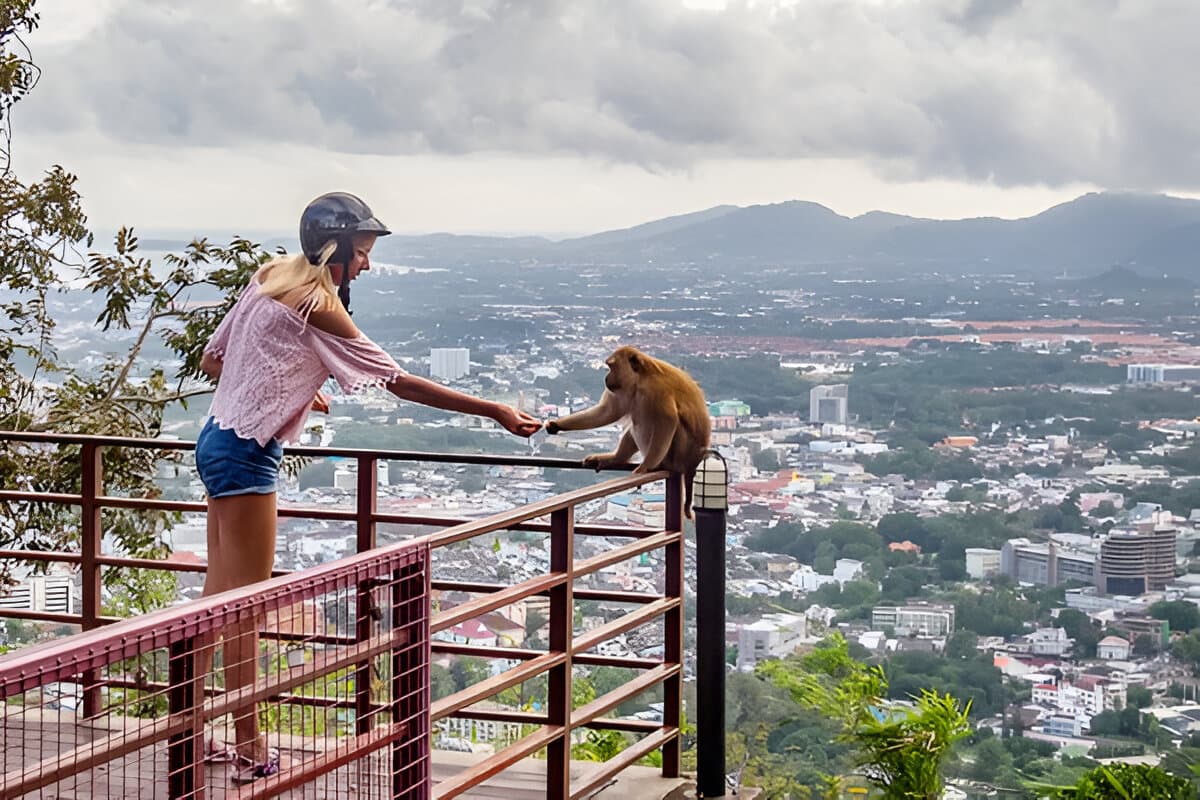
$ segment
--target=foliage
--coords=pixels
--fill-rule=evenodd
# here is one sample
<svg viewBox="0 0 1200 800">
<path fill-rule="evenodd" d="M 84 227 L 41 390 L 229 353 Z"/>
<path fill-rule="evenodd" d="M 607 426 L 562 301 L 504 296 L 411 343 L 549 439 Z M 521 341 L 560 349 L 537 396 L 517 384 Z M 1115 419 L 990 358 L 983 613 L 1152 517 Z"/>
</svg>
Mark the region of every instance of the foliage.
<svg viewBox="0 0 1200 800">
<path fill-rule="evenodd" d="M 1166 620 L 1172 632 L 1189 632 L 1200 627 L 1200 607 L 1185 600 L 1167 601 L 1163 600 L 1152 604 L 1149 609 L 1149 615 L 1157 619 Z"/>
<path fill-rule="evenodd" d="M 1197 797 L 1195 789 L 1188 780 L 1168 773 L 1158 767 L 1143 765 L 1115 763 L 1097 768 L 1083 775 L 1073 787 L 1056 787 L 1043 795 L 1054 800 L 1193 800 Z M 1047 787 L 1038 787 L 1043 790 Z"/>
<path fill-rule="evenodd" d="M 876 476 L 899 474 L 910 480 L 946 480 L 969 482 L 983 477 L 983 471 L 968 455 L 962 454 L 951 455 L 926 447 L 912 446 L 864 458 L 862 463 L 867 470 Z"/>
<path fill-rule="evenodd" d="M 888 684 L 887 697 L 902 700 L 918 695 L 924 687 L 936 686 L 952 691 L 958 698 L 968 701 L 973 715 L 986 716 L 1000 713 L 1004 707 L 1004 687 L 1002 674 L 993 664 L 990 656 L 974 651 L 959 658 L 945 658 L 936 654 L 910 651 L 896 653 L 890 656 L 884 666 Z"/>
<path fill-rule="evenodd" d="M 798 661 L 773 661 L 760 665 L 759 671 L 777 685 L 788 690 L 796 704 L 816 711 L 840 723 L 839 738 L 855 746 L 857 762 L 868 779 L 883 791 L 882 797 L 892 800 L 903 798 L 939 798 L 943 791 L 942 767 L 954 743 L 969 733 L 967 718 L 970 704 L 962 708 L 954 697 L 924 688 L 910 706 L 887 704 L 888 683 L 881 668 L 864 665 L 852 659 L 845 639 L 836 634 Z"/>
<path fill-rule="evenodd" d="M 1171 646 L 1171 656 L 1191 667 L 1194 673 L 1200 674 L 1200 632 L 1195 632 L 1175 640 Z"/>
</svg>

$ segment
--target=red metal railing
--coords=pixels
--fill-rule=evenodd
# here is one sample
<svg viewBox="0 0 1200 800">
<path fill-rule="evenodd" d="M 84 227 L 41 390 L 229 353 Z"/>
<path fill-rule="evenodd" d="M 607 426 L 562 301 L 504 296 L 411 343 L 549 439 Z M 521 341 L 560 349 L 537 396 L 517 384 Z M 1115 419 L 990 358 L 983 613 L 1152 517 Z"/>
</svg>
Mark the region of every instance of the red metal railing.
<svg viewBox="0 0 1200 800">
<path fill-rule="evenodd" d="M 453 717 L 534 726 L 530 734 L 437 786 L 438 798 L 452 798 L 485 781 L 521 759 L 545 749 L 547 757 L 547 799 L 584 798 L 643 756 L 661 748 L 663 777 L 679 776 L 683 607 L 682 478 L 664 473 L 624 476 L 478 520 L 379 513 L 376 467 L 380 460 L 580 468 L 579 462 L 545 458 L 311 448 L 292 448 L 289 455 L 353 458 L 359 466 L 355 509 L 280 508 L 280 516 L 355 523 L 358 554 L 375 549 L 377 525 L 389 523 L 441 527 L 441 531 L 421 540 L 431 551 L 497 531 L 530 531 L 549 534 L 550 566 L 548 573 L 516 584 L 432 580 L 431 589 L 469 593 L 474 599 L 432 615 L 428 625 L 431 634 L 535 596 L 548 597 L 550 641 L 546 650 L 510 647 L 488 648 L 437 641 L 428 643 L 432 653 L 509 660 L 518 665 L 432 704 L 431 721 Z M 202 572 L 201 566 L 106 555 L 101 552 L 101 511 L 108 508 L 204 512 L 204 503 L 105 496 L 103 489 L 103 451 L 114 446 L 188 451 L 191 442 L 0 432 L 0 442 L 80 447 L 82 481 L 79 494 L 0 490 L 0 501 L 7 503 L 62 503 L 81 507 L 80 553 L 1 550 L 0 558 L 80 564 L 84 600 L 81 615 L 0 610 L 0 616 L 80 624 L 87 631 L 114 621 L 101 615 L 101 569 L 131 567 Z M 666 479 L 665 529 L 576 523 L 575 510 L 579 505 L 651 482 Z M 576 586 L 577 579 L 654 549 L 665 552 L 661 594 L 611 591 Z M 568 765 L 573 731 L 582 727 L 619 730 L 643 735 L 637 742 L 572 784 Z M 571 708 L 572 669 L 576 665 L 616 666 L 641 670 L 641 676 L 579 708 Z M 662 618 L 664 654 L 661 659 L 615 657 L 589 652 L 611 637 Z M 548 703 L 544 714 L 520 710 L 472 708 L 479 702 L 540 675 L 548 676 Z M 604 717 L 623 702 L 659 684 L 664 688 L 664 711 L 661 723 Z M 638 608 L 585 633 L 574 631 L 575 602 L 588 600 L 631 605 Z M 82 675 L 85 717 L 94 717 L 102 712 L 103 692 L 121 686 L 120 680 L 89 667 Z M 575 538 L 596 536 L 633 539 L 586 559 L 576 560 Z M 359 737 L 374 704 L 361 688 L 369 683 L 369 667 L 361 661 L 355 671 L 359 693 L 354 700 Z M 370 619 L 357 619 L 354 641 L 369 641 Z M 286 632 L 266 630 L 261 635 L 287 641 Z M 8 675 L 7 662 L 0 658 L 0 675 Z M 177 612 L 186 615 L 194 606 L 184 605 Z"/>
</svg>

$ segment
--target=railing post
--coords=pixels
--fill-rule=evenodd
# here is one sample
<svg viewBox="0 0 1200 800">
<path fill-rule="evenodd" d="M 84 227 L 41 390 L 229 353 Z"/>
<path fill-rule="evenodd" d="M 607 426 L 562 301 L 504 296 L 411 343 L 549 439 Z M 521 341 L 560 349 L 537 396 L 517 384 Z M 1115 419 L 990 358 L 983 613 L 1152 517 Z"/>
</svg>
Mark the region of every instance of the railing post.
<svg viewBox="0 0 1200 800">
<path fill-rule="evenodd" d="M 726 794 L 725 689 L 726 665 L 725 642 L 725 603 L 727 500 L 727 470 L 719 455 L 714 453 L 701 464 L 696 476 L 694 509 L 696 530 L 697 662 L 697 734 L 697 798 L 723 798 Z"/>
<path fill-rule="evenodd" d="M 562 736 L 552 741 L 547 748 L 547 800 L 570 800 L 570 768 L 572 693 L 572 660 L 574 625 L 573 576 L 574 534 L 574 508 L 570 507 L 551 512 L 550 557 L 550 572 L 565 575 L 564 583 L 549 590 L 549 651 L 565 654 L 564 662 L 548 671 L 548 723 L 553 726 L 562 726 Z"/>
<path fill-rule="evenodd" d="M 394 741 L 391 746 L 392 768 L 392 800 L 429 800 L 431 776 L 430 739 L 430 709 L 432 700 L 429 674 L 430 652 L 429 620 L 430 574 L 430 550 L 425 545 L 419 565 L 398 568 L 392 575 L 391 599 L 393 631 L 407 630 L 406 643 L 393 649 L 391 662 L 392 680 L 392 725 L 406 724 L 410 726 L 402 741 Z M 410 574 L 419 568 L 420 582 Z M 411 596 L 415 588 L 422 594 L 415 598 Z M 414 778 L 421 782 L 419 788 L 413 785 Z"/>
<path fill-rule="evenodd" d="M 683 579 L 684 557 L 683 512 L 684 493 L 683 476 L 673 472 L 666 481 L 665 530 L 680 532 L 679 540 L 665 547 L 665 567 L 664 596 L 679 599 L 679 605 L 664 614 L 664 663 L 682 665 L 684 630 L 683 607 Z M 679 729 L 681 725 L 682 697 L 682 671 L 665 680 L 663 686 L 664 696 L 663 727 Z M 681 770 L 681 735 L 677 735 L 662 746 L 662 774 L 664 778 L 678 778 Z"/>
<path fill-rule="evenodd" d="M 376 542 L 377 481 L 376 468 L 377 461 L 374 456 L 364 455 L 357 458 L 356 531 L 356 547 L 358 554 L 374 549 Z M 355 726 L 357 735 L 367 734 L 371 728 L 371 701 L 370 688 L 371 666 L 370 661 L 362 661 L 355 668 L 355 699 L 356 703 Z M 356 641 L 360 643 L 372 638 L 372 625 L 379 612 L 373 601 L 371 593 L 371 582 L 358 582 L 356 593 Z"/>
<path fill-rule="evenodd" d="M 88 441 L 81 445 L 81 512 L 80 535 L 82 599 L 81 628 L 85 631 L 98 627 L 102 601 L 101 590 L 101 568 L 98 561 L 102 546 L 102 532 L 101 509 L 97 499 L 103 495 L 103 452 L 96 443 Z M 102 711 L 102 699 L 99 685 L 100 677 L 98 670 L 87 670 L 82 674 L 84 716 L 89 719 L 99 716 Z"/>
<path fill-rule="evenodd" d="M 203 703 L 203 678 L 197 675 L 197 637 L 188 637 L 169 644 L 168 674 L 170 683 L 168 694 L 168 710 L 170 717 L 187 719 L 190 723 L 184 730 L 170 736 L 168 740 L 168 796 L 173 800 L 180 798 L 202 800 L 204 793 L 205 775 L 202 755 L 203 751 L 204 721 L 202 713 Z"/>
</svg>

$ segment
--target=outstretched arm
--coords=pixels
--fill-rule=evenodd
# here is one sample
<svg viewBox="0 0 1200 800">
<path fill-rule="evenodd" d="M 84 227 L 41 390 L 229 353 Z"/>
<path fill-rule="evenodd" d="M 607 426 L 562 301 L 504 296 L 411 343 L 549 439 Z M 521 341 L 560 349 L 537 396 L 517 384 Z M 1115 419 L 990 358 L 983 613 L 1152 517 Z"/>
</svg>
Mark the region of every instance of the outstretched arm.
<svg viewBox="0 0 1200 800">
<path fill-rule="evenodd" d="M 621 405 L 609 391 L 605 390 L 598 404 L 588 409 L 557 419 L 549 421 L 546 425 L 547 432 L 553 434 L 561 431 L 594 429 L 617 422 L 625 415 Z"/>
<path fill-rule="evenodd" d="M 422 377 L 405 374 L 398 377 L 387 385 L 387 389 L 402 399 L 449 411 L 474 415 L 494 419 L 512 433 L 528 437 L 540 429 L 541 423 L 532 417 L 509 406 L 486 400 L 454 390 Z"/>
</svg>

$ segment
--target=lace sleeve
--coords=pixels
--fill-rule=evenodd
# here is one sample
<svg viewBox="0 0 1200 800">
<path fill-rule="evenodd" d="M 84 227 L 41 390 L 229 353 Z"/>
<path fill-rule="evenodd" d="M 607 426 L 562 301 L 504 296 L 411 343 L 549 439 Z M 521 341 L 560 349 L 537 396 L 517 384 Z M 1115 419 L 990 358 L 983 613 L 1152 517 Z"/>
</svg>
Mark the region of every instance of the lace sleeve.
<svg viewBox="0 0 1200 800">
<path fill-rule="evenodd" d="M 311 326 L 305 330 L 311 347 L 344 391 L 353 393 L 370 386 L 385 387 L 389 383 L 406 373 L 383 349 L 363 334 L 354 339 L 339 337 Z"/>
<path fill-rule="evenodd" d="M 223 359 L 227 348 L 236 309 L 242 304 L 253 285 L 253 281 L 243 289 L 233 307 L 227 312 L 210 338 L 204 349 L 204 353 L 211 353 L 219 359 Z"/>
</svg>

